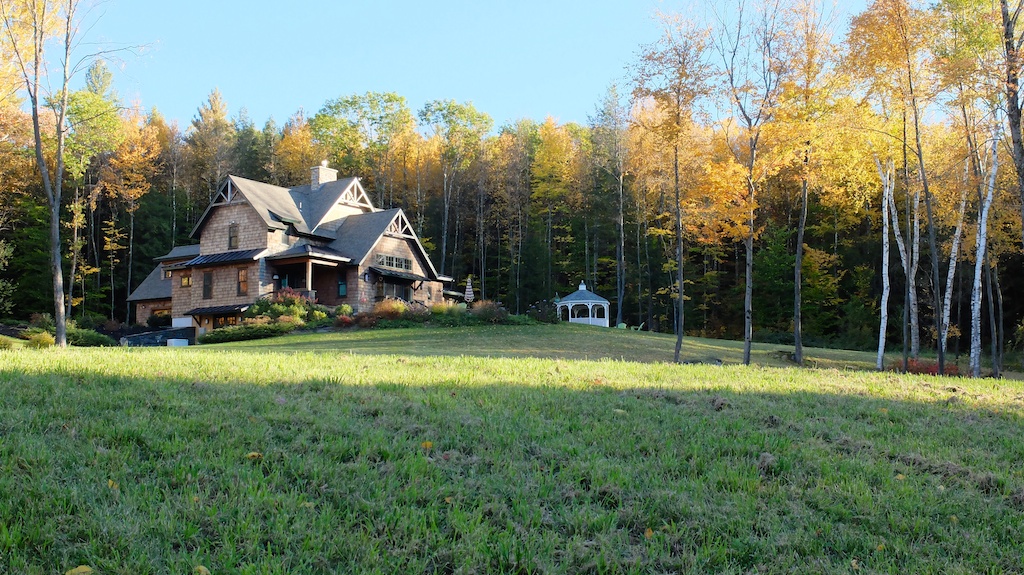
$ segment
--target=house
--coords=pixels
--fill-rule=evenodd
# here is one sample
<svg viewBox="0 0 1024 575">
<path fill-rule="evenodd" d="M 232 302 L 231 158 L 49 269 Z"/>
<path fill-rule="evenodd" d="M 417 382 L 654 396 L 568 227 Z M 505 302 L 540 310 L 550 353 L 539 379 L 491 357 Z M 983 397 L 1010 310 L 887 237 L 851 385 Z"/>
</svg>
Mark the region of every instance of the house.
<svg viewBox="0 0 1024 575">
<path fill-rule="evenodd" d="M 191 259 L 199 255 L 199 245 L 176 246 L 168 254 L 154 259 L 158 264 L 153 270 L 129 296 L 127 301 L 135 304 L 135 318 L 138 323 L 144 323 L 151 316 L 171 315 L 172 303 L 172 273 L 171 267 Z"/>
<path fill-rule="evenodd" d="M 350 305 L 355 312 L 368 311 L 383 298 L 396 298 L 428 305 L 442 301 L 444 284 L 452 279 L 437 272 L 402 209 L 379 210 L 373 206 L 357 177 L 338 179 L 336 171 L 325 164 L 311 169 L 311 184 L 286 188 L 228 175 L 190 235 L 198 241 L 198 253 L 182 260 L 183 247 L 159 258 L 158 279 L 170 281 L 170 311 L 174 327 L 195 326 L 201 331 L 237 323 L 253 301 L 289 287 L 327 306 Z M 138 302 L 165 300 L 142 299 L 157 290 L 147 286 L 148 277 L 128 299 Z"/>
</svg>

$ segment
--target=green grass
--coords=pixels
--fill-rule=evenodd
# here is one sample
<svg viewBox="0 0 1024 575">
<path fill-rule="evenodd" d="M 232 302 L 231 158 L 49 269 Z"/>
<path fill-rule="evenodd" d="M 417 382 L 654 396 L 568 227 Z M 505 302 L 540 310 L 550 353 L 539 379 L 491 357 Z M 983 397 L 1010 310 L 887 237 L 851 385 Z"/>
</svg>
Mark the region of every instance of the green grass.
<svg viewBox="0 0 1024 575">
<path fill-rule="evenodd" d="M 101 573 L 188 573 L 201 564 L 214 573 L 472 573 L 853 572 L 912 573 L 1020 573 L 1024 556 L 1024 390 L 1018 382 L 911 377 L 844 370 L 616 362 L 620 355 L 651 362 L 671 357 L 671 339 L 626 332 L 545 326 L 310 335 L 190 349 L 86 349 L 0 352 L 0 573 L 59 573 L 87 564 Z M 720 344 L 710 343 L 714 356 L 731 362 Z"/>
</svg>

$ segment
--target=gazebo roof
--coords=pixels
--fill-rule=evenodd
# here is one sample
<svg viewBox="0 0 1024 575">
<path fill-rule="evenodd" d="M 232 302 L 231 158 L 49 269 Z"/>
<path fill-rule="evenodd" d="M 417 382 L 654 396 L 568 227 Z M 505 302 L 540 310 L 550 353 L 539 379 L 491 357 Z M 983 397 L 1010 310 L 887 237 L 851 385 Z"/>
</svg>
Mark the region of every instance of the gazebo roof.
<svg viewBox="0 0 1024 575">
<path fill-rule="evenodd" d="M 575 292 L 560 299 L 559 304 L 574 303 L 598 303 L 609 304 L 608 300 L 586 289 L 586 284 L 581 282 L 579 289 Z"/>
</svg>

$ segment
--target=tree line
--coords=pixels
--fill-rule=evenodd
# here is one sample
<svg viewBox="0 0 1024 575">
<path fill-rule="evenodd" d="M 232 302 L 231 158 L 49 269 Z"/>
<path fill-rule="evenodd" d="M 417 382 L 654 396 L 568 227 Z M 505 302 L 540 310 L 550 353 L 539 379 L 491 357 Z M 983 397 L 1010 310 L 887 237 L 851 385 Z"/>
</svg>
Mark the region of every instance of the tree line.
<svg viewBox="0 0 1024 575">
<path fill-rule="evenodd" d="M 124 299 L 169 248 L 190 242 L 189 233 L 228 173 L 284 186 L 307 184 L 310 168 L 325 159 L 343 174 L 359 176 L 378 208 L 404 208 L 440 271 L 463 285 L 471 275 L 479 297 L 499 301 L 515 314 L 574 290 L 580 280 L 612 301 L 613 321 L 677 334 L 677 356 L 685 334 L 744 339 L 747 362 L 752 340 L 793 344 L 795 361 L 802 362 L 805 343 L 878 350 L 878 368 L 883 368 L 882 351 L 903 345 L 905 359 L 934 348 L 941 370 L 948 354 L 969 354 L 971 371 L 979 373 L 983 342 L 998 374 L 1006 340 L 1014 341 L 1024 309 L 1005 294 L 1020 288 L 1024 160 L 1019 89 L 1022 3 L 945 0 L 927 5 L 901 0 L 876 0 L 843 24 L 815 0 L 772 0 L 758 5 L 732 0 L 700 20 L 662 13 L 660 37 L 638 49 L 625 78 L 598 97 L 586 123 L 523 119 L 499 127 L 472 103 L 436 99 L 414 111 L 400 94 L 372 92 L 338 96 L 310 115 L 301 109 L 280 126 L 271 119 L 258 126 L 242 108 L 233 114 L 215 89 L 184 128 L 139 104 L 126 105 L 111 88 L 111 73 L 101 59 L 89 59 L 83 89 L 42 93 L 34 33 L 66 40 L 75 29 L 75 2 L 0 2 L 7 66 L 0 70 L 0 192 L 3 196 L 0 300 L 17 315 L 54 310 L 66 318 L 131 319 Z"/>
</svg>

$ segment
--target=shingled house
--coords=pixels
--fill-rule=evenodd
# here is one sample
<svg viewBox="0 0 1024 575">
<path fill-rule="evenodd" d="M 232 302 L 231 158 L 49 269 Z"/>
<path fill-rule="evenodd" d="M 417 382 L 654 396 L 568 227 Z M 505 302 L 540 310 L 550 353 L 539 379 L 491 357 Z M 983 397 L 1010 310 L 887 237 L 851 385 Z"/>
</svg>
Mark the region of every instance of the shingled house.
<svg viewBox="0 0 1024 575">
<path fill-rule="evenodd" d="M 428 305 L 442 301 L 443 284 L 452 279 L 438 274 L 402 209 L 377 210 L 356 178 L 337 179 L 337 171 L 323 165 L 312 168 L 310 185 L 286 188 L 229 175 L 191 233 L 191 238 L 199 240 L 198 252 L 184 260 L 182 247 L 158 259 L 160 264 L 129 298 L 139 307 L 151 289 L 147 284 L 153 276 L 170 283 L 170 310 L 173 326 L 206 329 L 235 324 L 254 301 L 284 288 L 294 289 L 329 307 L 348 303 L 356 312 L 369 310 L 380 300 L 391 297 Z M 144 313 L 155 308 L 139 308 Z"/>
</svg>

